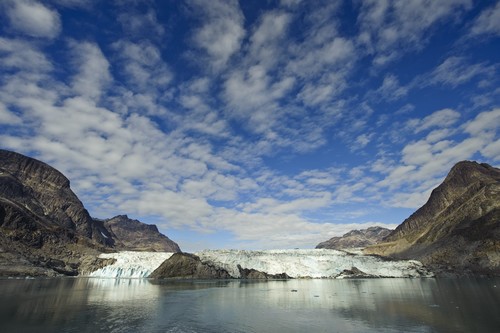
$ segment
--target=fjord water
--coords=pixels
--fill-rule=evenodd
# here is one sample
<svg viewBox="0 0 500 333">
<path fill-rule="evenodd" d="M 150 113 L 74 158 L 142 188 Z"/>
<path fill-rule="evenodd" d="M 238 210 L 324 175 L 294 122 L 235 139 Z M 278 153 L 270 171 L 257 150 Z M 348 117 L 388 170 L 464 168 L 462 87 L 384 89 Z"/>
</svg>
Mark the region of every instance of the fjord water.
<svg viewBox="0 0 500 333">
<path fill-rule="evenodd" d="M 0 280 L 0 332 L 289 332 L 497 332 L 500 325 L 500 279 L 413 279 L 299 280 L 256 282 L 248 282 L 236 280 L 218 281 L 172 281 L 164 282 L 142 279 L 116 279 L 77 278 L 67 279 Z"/>
</svg>

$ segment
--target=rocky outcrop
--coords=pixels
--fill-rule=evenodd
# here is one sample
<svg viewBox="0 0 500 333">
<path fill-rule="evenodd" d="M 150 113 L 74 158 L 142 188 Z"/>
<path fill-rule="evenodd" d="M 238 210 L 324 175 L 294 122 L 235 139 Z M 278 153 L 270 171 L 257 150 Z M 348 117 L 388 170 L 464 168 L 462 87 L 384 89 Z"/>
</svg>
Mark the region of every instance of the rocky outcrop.
<svg viewBox="0 0 500 333">
<path fill-rule="evenodd" d="M 149 277 L 155 279 L 227 279 L 231 278 L 230 274 L 225 270 L 206 263 L 202 262 L 199 257 L 193 254 L 185 253 L 176 253 L 166 260 L 155 270 L 152 273 Z"/>
<path fill-rule="evenodd" d="M 189 253 L 175 253 L 168 259 L 163 262 L 149 277 L 155 279 L 230 279 L 235 277 L 230 275 L 228 271 L 222 268 L 203 261 L 197 256 Z M 237 265 L 239 272 L 239 279 L 257 279 L 261 280 L 278 279 L 290 279 L 292 278 L 285 273 L 279 274 L 270 274 L 253 269 L 242 268 L 241 265 Z"/>
<path fill-rule="evenodd" d="M 375 244 L 379 242 L 385 237 L 390 234 L 392 230 L 385 228 L 376 226 L 374 227 L 370 227 L 366 229 L 357 230 L 353 230 L 345 234 L 341 237 L 334 237 L 324 242 L 320 243 L 315 247 L 318 249 L 324 248 L 327 249 L 338 249 L 336 250 L 352 248 L 364 247 Z"/>
<path fill-rule="evenodd" d="M 336 276 L 334 277 L 337 279 L 351 279 L 370 278 L 375 278 L 379 277 L 379 276 L 368 274 L 364 272 L 353 266 L 351 269 L 346 269 Z"/>
<path fill-rule="evenodd" d="M 179 252 L 181 251 L 177 243 L 171 240 L 166 236 L 160 233 L 156 225 L 151 225 L 143 223 L 137 220 L 131 219 L 124 215 L 119 215 L 110 219 L 102 220 L 103 225 L 111 235 L 114 242 L 114 249 L 122 251 L 128 251 L 171 252 Z"/>
<path fill-rule="evenodd" d="M 428 265 L 432 265 L 440 270 L 464 273 L 500 275 L 500 170 L 487 164 L 479 164 L 475 162 L 465 161 L 455 165 L 441 185 L 434 189 L 427 203 L 414 213 L 385 238 L 383 243 L 365 248 L 365 253 L 382 255 L 405 259 L 417 259 Z"/>
<path fill-rule="evenodd" d="M 277 279 L 282 280 L 286 279 L 290 279 L 292 278 L 285 273 L 277 274 L 268 274 L 268 273 L 253 269 L 243 268 L 238 263 L 237 267 L 239 271 L 240 275 L 240 279 L 257 279 L 262 280 Z"/>
</svg>

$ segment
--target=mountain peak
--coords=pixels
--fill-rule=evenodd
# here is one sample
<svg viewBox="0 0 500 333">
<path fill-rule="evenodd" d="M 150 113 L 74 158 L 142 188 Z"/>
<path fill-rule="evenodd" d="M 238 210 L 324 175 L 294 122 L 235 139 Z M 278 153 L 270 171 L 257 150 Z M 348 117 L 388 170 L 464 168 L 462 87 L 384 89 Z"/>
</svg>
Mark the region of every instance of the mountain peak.
<svg viewBox="0 0 500 333">
<path fill-rule="evenodd" d="M 445 267 L 453 267 L 458 270 L 468 270 L 487 273 L 500 274 L 499 258 L 500 242 L 500 170 L 485 163 L 479 163 L 471 161 L 462 161 L 455 165 L 441 184 L 433 190 L 428 201 L 401 224 L 389 235 L 383 240 L 387 243 L 372 246 L 366 249 L 367 253 L 393 256 L 397 258 L 414 259 L 420 260 L 427 264 L 434 264 Z"/>
<path fill-rule="evenodd" d="M 453 166 L 445 179 L 443 183 L 454 183 L 454 185 L 469 185 L 472 181 L 477 180 L 495 181 L 500 179 L 500 174 L 499 169 L 495 168 L 490 165 L 486 163 L 480 163 L 473 161 L 461 161 Z"/>
<path fill-rule="evenodd" d="M 112 235 L 116 241 L 115 248 L 123 250 L 148 251 L 173 252 L 181 252 L 178 244 L 171 240 L 166 236 L 160 233 L 156 225 L 144 223 L 138 220 L 131 219 L 126 215 L 119 215 L 103 221 L 104 226 Z"/>
<path fill-rule="evenodd" d="M 364 247 L 370 245 L 375 244 L 380 241 L 392 231 L 389 229 L 377 226 L 373 226 L 366 229 L 356 230 L 352 230 L 345 234 L 341 237 L 334 237 L 328 240 L 317 245 L 316 248 L 339 249 L 349 248 Z"/>
</svg>

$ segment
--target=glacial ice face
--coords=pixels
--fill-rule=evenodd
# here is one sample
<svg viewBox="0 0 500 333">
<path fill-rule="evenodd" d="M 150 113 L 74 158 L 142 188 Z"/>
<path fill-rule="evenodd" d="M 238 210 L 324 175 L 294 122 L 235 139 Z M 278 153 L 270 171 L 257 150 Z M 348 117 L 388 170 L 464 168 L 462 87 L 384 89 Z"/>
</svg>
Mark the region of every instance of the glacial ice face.
<svg viewBox="0 0 500 333">
<path fill-rule="evenodd" d="M 338 275 L 344 270 L 350 270 L 353 266 L 368 274 L 383 277 L 428 277 L 433 276 L 419 261 L 411 260 L 387 261 L 377 257 L 351 253 L 343 251 L 324 249 L 313 249 L 309 250 L 277 250 L 255 251 L 233 250 L 209 250 L 196 253 L 202 261 L 225 269 L 235 278 L 241 277 L 237 267 L 238 263 L 243 268 L 253 269 L 272 274 L 285 273 L 294 278 L 309 277 L 313 278 L 334 277 Z"/>
<path fill-rule="evenodd" d="M 147 252 L 123 251 L 122 252 L 112 253 L 106 253 L 99 255 L 99 258 L 114 258 L 117 260 L 114 264 L 104 267 L 89 274 L 90 277 L 117 278 L 146 278 L 167 259 L 171 257 L 174 253 L 166 252 Z"/>
<path fill-rule="evenodd" d="M 208 250 L 195 253 L 204 262 L 227 270 L 232 277 L 239 278 L 238 263 L 243 268 L 253 269 L 272 274 L 285 273 L 294 278 L 308 277 L 313 278 L 334 278 L 344 270 L 350 270 L 353 266 L 368 274 L 381 277 L 428 277 L 433 276 L 420 262 L 412 260 L 389 261 L 383 260 L 378 257 L 364 255 L 359 251 L 343 251 L 324 249 L 311 249 L 309 250 L 275 250 L 257 251 L 235 250 Z M 93 277 L 116 278 L 146 278 L 167 259 L 171 257 L 174 253 L 158 252 L 142 252 L 125 251 L 116 253 L 101 254 L 99 258 L 113 258 L 118 259 L 115 263 L 93 272 L 89 276 Z"/>
</svg>

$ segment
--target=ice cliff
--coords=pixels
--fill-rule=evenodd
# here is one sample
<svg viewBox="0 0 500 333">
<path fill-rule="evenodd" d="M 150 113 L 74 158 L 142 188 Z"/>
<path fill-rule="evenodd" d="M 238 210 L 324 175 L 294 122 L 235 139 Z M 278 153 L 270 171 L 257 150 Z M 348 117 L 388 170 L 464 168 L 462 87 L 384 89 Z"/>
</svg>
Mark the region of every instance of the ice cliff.
<svg viewBox="0 0 500 333">
<path fill-rule="evenodd" d="M 375 256 L 364 255 L 357 253 L 338 250 L 318 249 L 308 250 L 273 250 L 257 251 L 235 250 L 206 250 L 195 254 L 204 262 L 226 270 L 232 277 L 239 278 L 240 274 L 237 265 L 249 269 L 253 269 L 270 274 L 276 274 L 285 273 L 294 278 L 332 278 L 338 276 L 345 270 L 350 270 L 354 267 L 367 274 L 377 277 L 428 277 L 433 275 L 419 261 L 409 260 L 388 261 Z M 117 253 L 101 254 L 99 258 L 113 258 L 117 259 L 115 263 L 98 270 L 90 274 L 91 277 L 122 278 L 143 278 L 147 277 L 168 258 L 174 253 L 162 252 L 136 252 L 126 251 Z"/>
<path fill-rule="evenodd" d="M 115 263 L 97 270 L 89 274 L 90 277 L 119 278 L 146 278 L 159 266 L 167 259 L 171 257 L 174 254 L 170 252 L 145 252 L 123 251 L 124 252 L 110 253 L 105 253 L 100 255 L 99 258 L 107 259 L 112 258 L 116 259 Z"/>
<path fill-rule="evenodd" d="M 337 276 L 345 270 L 355 267 L 367 274 L 382 277 L 422 277 L 433 276 L 419 261 L 409 260 L 388 261 L 379 257 L 350 253 L 338 250 L 319 249 L 303 250 L 276 250 L 256 251 L 234 250 L 213 250 L 196 253 L 202 261 L 218 266 L 226 270 L 235 278 L 239 278 L 238 264 L 245 268 L 253 269 L 271 274 L 285 273 L 294 278 L 302 278 L 306 277 L 317 278 L 329 278 Z"/>
</svg>

